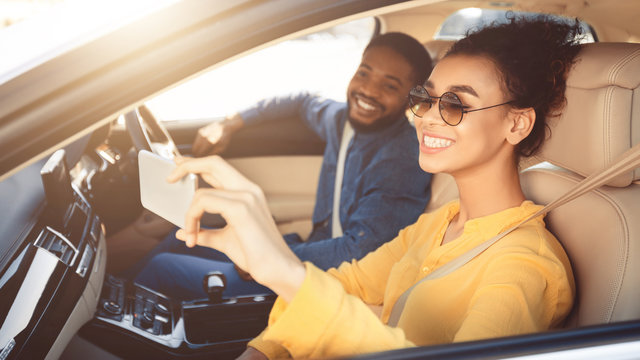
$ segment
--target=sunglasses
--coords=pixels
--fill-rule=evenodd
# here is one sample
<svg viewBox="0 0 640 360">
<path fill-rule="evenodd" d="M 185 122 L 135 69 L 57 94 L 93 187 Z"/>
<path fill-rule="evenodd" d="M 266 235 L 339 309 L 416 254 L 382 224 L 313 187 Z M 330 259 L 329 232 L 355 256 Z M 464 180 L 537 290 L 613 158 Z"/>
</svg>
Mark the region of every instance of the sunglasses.
<svg viewBox="0 0 640 360">
<path fill-rule="evenodd" d="M 418 85 L 410 90 L 409 97 L 410 109 L 414 115 L 421 118 L 438 100 L 438 107 L 440 115 L 444 122 L 451 126 L 455 126 L 460 123 L 464 114 L 466 113 L 489 109 L 511 103 L 512 101 L 486 107 L 475 109 L 468 109 L 468 106 L 463 105 L 459 97 L 454 92 L 445 92 L 439 97 L 432 97 L 423 86 Z"/>
</svg>

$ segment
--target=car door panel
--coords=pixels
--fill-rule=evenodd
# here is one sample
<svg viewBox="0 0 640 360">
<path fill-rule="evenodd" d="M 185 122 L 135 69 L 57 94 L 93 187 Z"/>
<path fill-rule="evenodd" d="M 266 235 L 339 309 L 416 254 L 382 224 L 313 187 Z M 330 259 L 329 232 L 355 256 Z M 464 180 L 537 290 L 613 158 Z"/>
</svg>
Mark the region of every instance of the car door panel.
<svg viewBox="0 0 640 360">
<path fill-rule="evenodd" d="M 317 184 L 323 156 L 267 156 L 265 157 L 250 157 L 230 159 L 231 164 L 248 178 L 256 183 L 264 190 L 270 210 L 282 234 L 296 232 L 303 238 L 307 237 L 311 229 L 311 221 L 315 200 Z"/>
</svg>

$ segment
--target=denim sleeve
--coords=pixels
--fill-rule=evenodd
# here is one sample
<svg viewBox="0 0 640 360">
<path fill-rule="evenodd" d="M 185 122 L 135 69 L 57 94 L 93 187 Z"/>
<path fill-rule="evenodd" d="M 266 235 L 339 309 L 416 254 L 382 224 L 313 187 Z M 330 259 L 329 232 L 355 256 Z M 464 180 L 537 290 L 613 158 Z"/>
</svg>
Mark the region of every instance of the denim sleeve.
<svg viewBox="0 0 640 360">
<path fill-rule="evenodd" d="M 306 93 L 302 93 L 294 95 L 267 99 L 259 101 L 256 105 L 240 112 L 240 114 L 245 124 L 249 125 L 260 122 L 292 117 L 297 117 L 304 121 L 311 129 L 317 133 L 322 140 L 327 141 L 327 136 L 335 127 L 335 120 L 338 112 L 345 107 L 341 103 L 325 99 Z"/>
<path fill-rule="evenodd" d="M 360 259 L 383 244 L 395 238 L 401 229 L 415 222 L 423 212 L 430 197 L 430 189 L 428 185 L 432 175 L 421 171 L 412 160 L 399 160 L 396 158 L 377 163 L 366 171 L 364 175 L 366 180 L 364 196 L 360 199 L 357 207 L 343 226 L 343 236 L 329 239 L 295 244 L 290 245 L 295 254 L 303 261 L 309 261 L 323 270 L 339 266 L 342 262 L 354 259 Z"/>
</svg>

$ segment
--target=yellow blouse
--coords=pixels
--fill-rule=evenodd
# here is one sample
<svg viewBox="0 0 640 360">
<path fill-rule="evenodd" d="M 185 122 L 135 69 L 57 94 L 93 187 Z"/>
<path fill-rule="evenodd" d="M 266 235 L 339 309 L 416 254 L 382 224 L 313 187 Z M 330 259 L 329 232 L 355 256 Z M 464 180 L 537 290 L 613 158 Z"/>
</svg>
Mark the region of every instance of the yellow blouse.
<svg viewBox="0 0 640 360">
<path fill-rule="evenodd" d="M 466 222 L 462 236 L 444 245 L 440 245 L 449 222 L 459 212 L 459 201 L 454 201 L 433 212 L 422 215 L 416 223 L 402 230 L 396 238 L 360 260 L 342 264 L 339 268 L 324 272 L 306 262 L 306 278 L 289 305 L 279 297 L 271 311 L 268 329 L 248 344 L 272 358 L 287 356 L 306 358 L 341 356 L 419 345 L 427 345 L 495 337 L 542 331 L 560 325 L 572 307 L 575 289 L 569 261 L 559 242 L 546 230 L 542 217 L 534 219 L 503 238 L 480 255 L 452 273 L 441 278 L 423 282 L 412 290 L 396 328 L 385 326 L 394 303 L 403 292 L 430 272 L 529 216 L 542 207 L 525 200 L 520 206 Z M 380 319 L 364 304 L 383 305 Z"/>
</svg>

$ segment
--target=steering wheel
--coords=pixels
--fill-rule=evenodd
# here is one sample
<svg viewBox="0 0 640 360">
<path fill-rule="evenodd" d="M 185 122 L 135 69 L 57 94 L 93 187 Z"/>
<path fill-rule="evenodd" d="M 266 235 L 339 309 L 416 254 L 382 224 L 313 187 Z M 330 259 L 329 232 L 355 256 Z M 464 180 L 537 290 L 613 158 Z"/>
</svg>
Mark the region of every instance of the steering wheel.
<svg viewBox="0 0 640 360">
<path fill-rule="evenodd" d="M 163 124 L 159 122 L 151 112 L 145 105 L 141 106 L 129 112 L 124 115 L 126 127 L 137 153 L 142 150 L 150 151 L 168 159 L 172 159 L 177 156 L 181 155 L 171 136 Z"/>
</svg>

